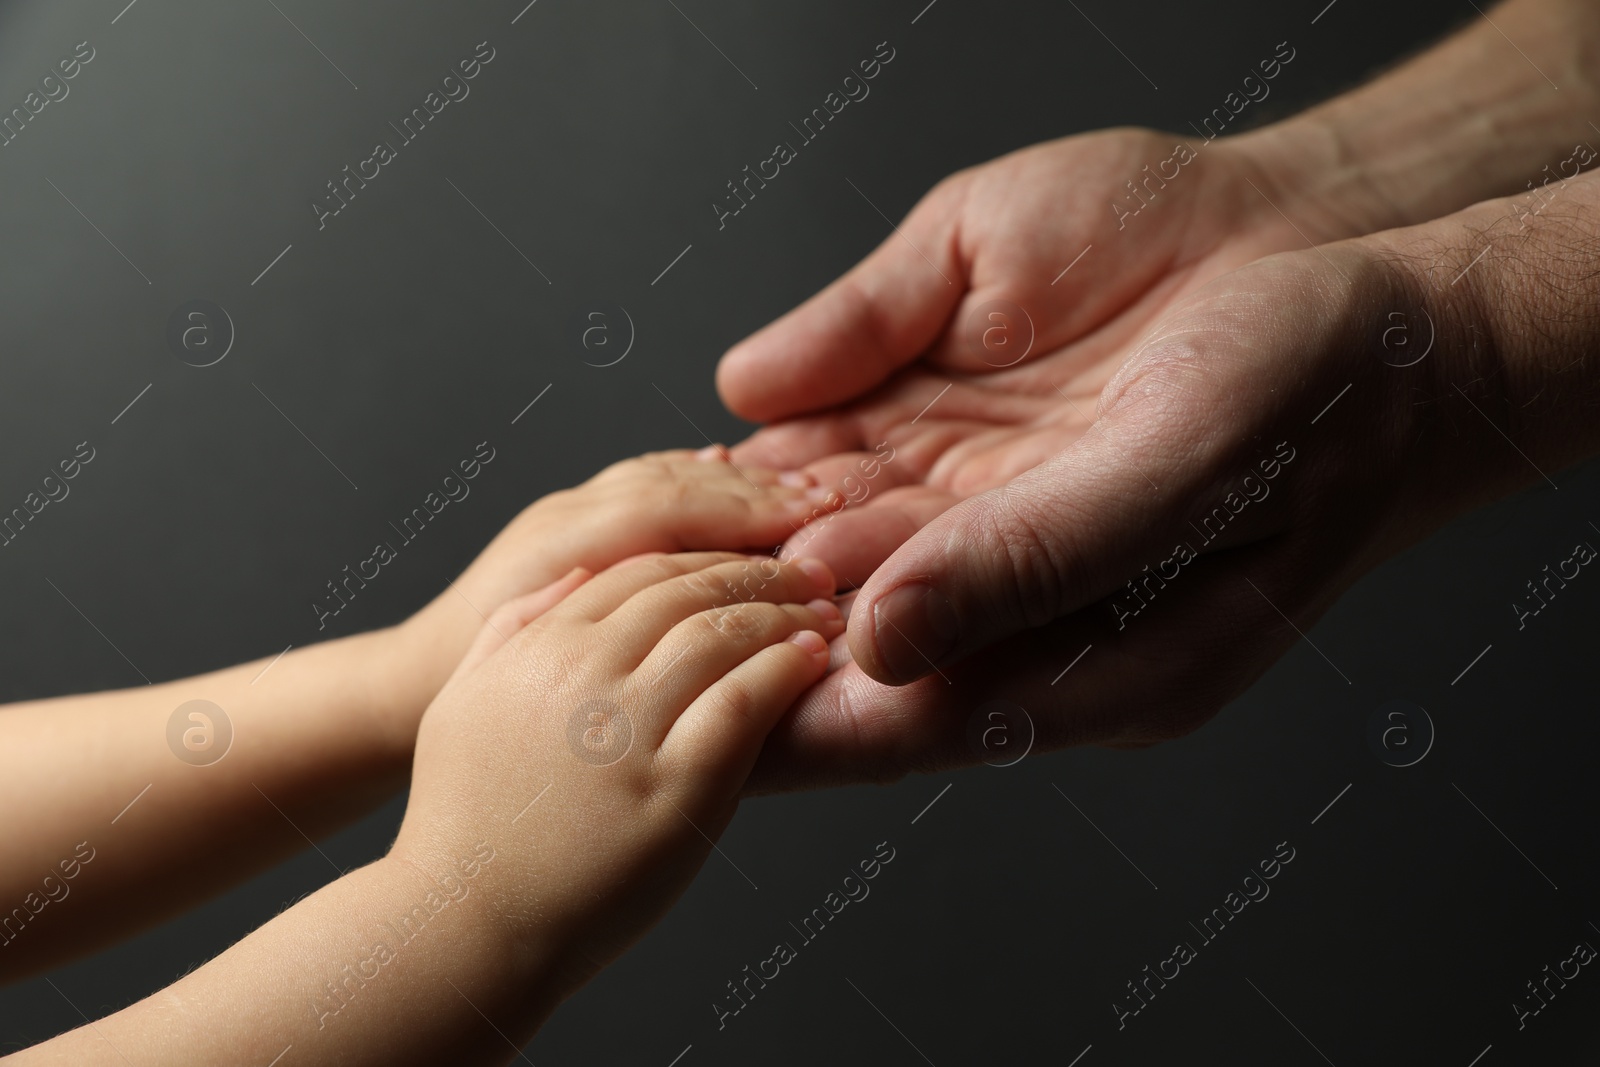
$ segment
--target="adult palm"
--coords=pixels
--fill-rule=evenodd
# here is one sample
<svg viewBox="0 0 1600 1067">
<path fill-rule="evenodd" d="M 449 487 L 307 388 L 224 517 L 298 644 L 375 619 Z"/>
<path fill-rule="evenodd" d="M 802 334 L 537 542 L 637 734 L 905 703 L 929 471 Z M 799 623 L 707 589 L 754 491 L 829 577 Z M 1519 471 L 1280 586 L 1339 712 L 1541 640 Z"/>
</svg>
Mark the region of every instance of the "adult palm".
<svg viewBox="0 0 1600 1067">
<path fill-rule="evenodd" d="M 1275 306 L 1293 303 L 1311 282 L 1342 281 L 1315 251 L 1211 295 L 1199 291 L 1262 257 L 1366 230 L 1351 202 L 1310 197 L 1273 131 L 1195 147 L 1173 176 L 1181 139 L 1144 130 L 1107 130 L 1032 147 L 941 181 L 873 253 L 823 292 L 729 351 L 719 369 L 719 387 L 730 408 L 751 420 L 779 420 L 736 448 L 735 460 L 807 467 L 854 504 L 796 533 L 789 548 L 826 559 L 845 582 L 865 586 L 836 670 L 810 691 L 770 740 L 752 789 L 880 778 L 983 758 L 962 739 L 965 718 L 999 696 L 1039 713 L 1040 747 L 1089 742 L 1136 745 L 1192 729 L 1280 654 L 1294 634 L 1232 571 L 1197 563 L 1162 615 L 1141 622 L 1130 640 L 1103 637 L 1110 614 L 1078 610 L 1112 593 L 1183 520 L 1185 511 L 1255 461 L 1210 418 L 1234 394 L 1247 399 L 1227 422 L 1244 433 L 1273 431 L 1270 390 L 1299 391 L 1289 365 L 1245 357 L 1229 330 L 1270 331 Z M 1215 549 L 1273 534 L 1281 498 L 1207 547 Z M 1152 351 L 1218 365 L 1213 379 L 1152 369 Z M 1305 582 L 1285 608 L 1325 608 L 1339 583 Z M 1220 603 L 1244 629 L 1218 644 L 1228 632 L 1196 622 Z M 1092 640 L 1106 646 L 1062 686 L 1051 681 Z M 964 630 L 955 661 L 938 644 L 940 628 Z M 950 587 L 930 598 L 919 578 L 935 574 Z M 883 606 L 905 596 L 928 601 L 887 615 Z M 1137 180 L 1148 201 L 1141 209 L 1127 183 Z M 1173 454 L 1184 448 L 1204 458 L 1187 464 Z"/>
<path fill-rule="evenodd" d="M 728 351 L 718 370 L 718 387 L 731 410 L 753 421 L 779 420 L 734 449 L 735 461 L 809 468 L 827 484 L 853 476 L 864 487 L 846 494 L 862 503 L 803 536 L 807 552 L 827 558 L 844 580 L 859 584 L 916 529 L 960 499 L 1002 484 L 1060 451 L 1088 431 L 1102 390 L 1138 339 L 1162 315 L 1203 284 L 1262 255 L 1355 234 L 1365 228 L 1325 199 L 1301 194 L 1303 155 L 1289 149 L 1293 137 L 1271 129 L 1214 144 L 1141 129 L 1113 129 L 1032 146 L 940 181 L 868 258 L 811 299 Z M 883 440 L 892 443 L 894 460 L 874 468 L 872 454 Z M 862 464 L 875 474 L 861 482 Z"/>
</svg>

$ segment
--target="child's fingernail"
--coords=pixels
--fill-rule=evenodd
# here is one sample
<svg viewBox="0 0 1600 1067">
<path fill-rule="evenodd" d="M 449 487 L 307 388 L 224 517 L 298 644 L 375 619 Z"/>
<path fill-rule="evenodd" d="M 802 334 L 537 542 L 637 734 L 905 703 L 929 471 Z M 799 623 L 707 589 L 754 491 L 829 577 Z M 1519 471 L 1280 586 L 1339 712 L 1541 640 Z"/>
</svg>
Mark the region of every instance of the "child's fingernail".
<svg viewBox="0 0 1600 1067">
<path fill-rule="evenodd" d="M 816 558 L 807 557 L 796 561 L 796 566 L 816 584 L 831 590 L 835 587 L 835 579 L 833 573 L 826 563 Z"/>
<path fill-rule="evenodd" d="M 787 643 L 795 644 L 815 657 L 821 658 L 829 654 L 828 644 L 819 633 L 807 630 L 798 632 L 792 635 L 787 639 Z"/>
<path fill-rule="evenodd" d="M 701 449 L 695 453 L 695 459 L 703 461 L 709 461 L 723 459 L 726 453 L 722 446 L 717 444 L 714 444 Z"/>
<path fill-rule="evenodd" d="M 805 495 L 808 500 L 820 502 L 826 499 L 833 494 L 834 490 L 828 487 L 820 486 L 815 486 L 808 489 Z"/>
<path fill-rule="evenodd" d="M 815 480 L 809 473 L 797 470 L 792 470 L 779 473 L 778 480 L 781 485 L 792 487 L 808 487 L 814 485 Z"/>
<path fill-rule="evenodd" d="M 835 603 L 829 599 L 818 598 L 807 603 L 806 607 L 826 621 L 838 621 L 842 619 L 842 613 Z"/>
</svg>

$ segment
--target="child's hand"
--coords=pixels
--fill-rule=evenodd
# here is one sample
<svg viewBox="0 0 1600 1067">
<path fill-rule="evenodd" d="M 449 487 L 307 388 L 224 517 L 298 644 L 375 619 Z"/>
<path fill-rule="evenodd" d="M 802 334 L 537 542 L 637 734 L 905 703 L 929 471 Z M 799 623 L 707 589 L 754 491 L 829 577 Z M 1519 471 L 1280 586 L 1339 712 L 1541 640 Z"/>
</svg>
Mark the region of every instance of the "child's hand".
<svg viewBox="0 0 1600 1067">
<path fill-rule="evenodd" d="M 829 640 L 842 631 L 831 572 L 815 560 L 784 563 L 726 553 L 702 553 L 641 559 L 590 579 L 569 574 L 560 585 L 574 590 L 552 608 L 543 590 L 505 606 L 489 635 L 477 654 L 500 644 L 480 665 L 453 678 L 424 716 L 419 735 L 409 805 L 391 857 L 422 872 L 453 871 L 463 857 L 479 857 L 471 895 L 486 949 L 545 992 L 545 1011 L 644 933 L 685 889 L 727 824 L 766 735 L 796 697 L 825 673 Z"/>
<path fill-rule="evenodd" d="M 839 506 L 843 499 L 817 488 L 808 474 L 732 465 L 720 447 L 695 452 L 684 450 L 649 454 L 612 465 L 578 487 L 550 494 L 523 510 L 448 589 L 397 631 L 395 666 L 402 690 L 418 694 L 400 723 L 397 742 L 410 746 L 418 716 L 454 669 L 486 619 L 501 606 L 552 583 L 578 567 L 595 573 L 637 554 L 705 549 L 765 549 L 785 542 L 813 513 Z"/>
<path fill-rule="evenodd" d="M 575 569 L 554 585 L 503 604 L 464 668 L 427 708 L 416 744 L 412 793 L 398 838 L 387 856 L 323 886 L 166 990 L 22 1054 L 28 1063 L 505 1063 L 563 998 L 644 932 L 688 885 L 726 824 L 767 733 L 796 697 L 826 670 L 827 641 L 844 627 L 830 600 L 835 578 L 822 563 L 704 553 L 635 560 L 594 577 Z M 108 847 L 93 869 L 117 861 Z"/>
<path fill-rule="evenodd" d="M 624 559 L 646 553 L 697 550 L 771 549 L 791 536 L 828 495 L 808 474 L 732 465 L 723 449 L 714 447 L 696 453 L 684 450 L 649 454 L 611 465 L 578 487 L 548 495 L 526 509 L 496 538 L 464 576 L 461 583 L 503 595 L 497 604 L 537 588 L 579 566 L 596 573 Z M 529 582 L 529 570 L 537 570 L 537 580 Z M 538 556 L 536 567 L 528 557 Z"/>
</svg>

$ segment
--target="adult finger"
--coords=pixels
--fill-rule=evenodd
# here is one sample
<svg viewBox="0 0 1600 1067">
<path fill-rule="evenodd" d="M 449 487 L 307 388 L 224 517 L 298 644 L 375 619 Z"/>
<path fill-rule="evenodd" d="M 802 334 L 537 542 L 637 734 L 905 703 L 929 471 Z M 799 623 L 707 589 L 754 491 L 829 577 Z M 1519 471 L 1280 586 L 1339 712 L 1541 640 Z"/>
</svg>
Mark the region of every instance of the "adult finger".
<svg viewBox="0 0 1600 1067">
<path fill-rule="evenodd" d="M 828 407 L 861 395 L 922 354 L 943 330 L 968 286 L 957 244 L 965 177 L 957 176 L 938 185 L 920 201 L 894 233 L 856 267 L 798 307 L 727 351 L 717 370 L 718 389 L 729 408 L 747 420 L 762 422 Z"/>
<path fill-rule="evenodd" d="M 738 464 L 752 464 L 781 469 L 793 469 L 834 454 L 862 448 L 865 444 L 860 427 L 848 412 L 798 418 L 764 427 L 729 450 L 732 461 Z"/>
<path fill-rule="evenodd" d="M 1137 618 L 1120 629 L 1111 606 L 1104 600 L 904 686 L 884 686 L 847 661 L 807 691 L 770 735 L 746 789 L 754 794 L 898 780 L 909 773 L 929 773 L 1000 758 L 1011 760 L 1020 749 L 1041 753 L 1076 745 L 1142 746 L 1191 733 L 1247 687 L 1293 644 L 1335 597 L 1338 589 L 1310 597 L 1294 587 L 1297 569 L 1284 554 L 1264 563 L 1255 548 L 1206 556 Z M 986 729 L 997 721 L 1005 727 L 1007 746 L 996 746 Z"/>
<path fill-rule="evenodd" d="M 781 551 L 785 558 L 803 555 L 821 559 L 833 570 L 842 589 L 862 586 L 877 568 L 920 529 L 960 500 L 957 496 L 924 485 L 890 488 L 865 500 L 861 506 L 850 506 L 812 521 L 792 536 Z"/>
<path fill-rule="evenodd" d="M 921 678 L 1000 638 L 1042 625 L 1109 594 L 1130 580 L 1163 582 L 1202 551 L 1263 536 L 1283 517 L 1277 505 L 1247 505 L 1257 461 L 1279 470 L 1294 457 L 1293 446 L 1252 442 L 1251 418 L 1244 414 L 1239 437 L 1214 433 L 1212 403 L 1203 373 L 1186 365 L 1177 380 L 1139 384 L 1139 398 L 1118 406 L 1091 431 L 1059 454 L 1001 486 L 960 503 L 926 525 L 873 575 L 862 591 L 850 628 L 852 655 L 867 675 L 892 685 Z"/>
</svg>

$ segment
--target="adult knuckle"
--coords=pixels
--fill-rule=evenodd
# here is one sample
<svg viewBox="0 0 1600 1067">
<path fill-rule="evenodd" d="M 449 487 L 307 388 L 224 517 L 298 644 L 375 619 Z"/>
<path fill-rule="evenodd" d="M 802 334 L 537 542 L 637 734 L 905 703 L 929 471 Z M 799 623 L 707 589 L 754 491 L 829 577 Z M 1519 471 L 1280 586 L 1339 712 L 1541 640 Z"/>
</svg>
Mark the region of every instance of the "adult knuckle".
<svg viewBox="0 0 1600 1067">
<path fill-rule="evenodd" d="M 1116 373 L 1101 392 L 1095 413 L 1097 422 L 1112 419 L 1131 424 L 1165 422 L 1168 415 L 1184 410 L 1193 394 L 1203 386 L 1210 368 L 1214 366 L 1214 347 L 1204 338 L 1183 333 L 1179 324 L 1169 324 L 1169 333 L 1144 343 Z"/>
<path fill-rule="evenodd" d="M 1059 559 L 1059 538 L 1029 509 L 1020 508 L 1009 492 L 1003 491 L 992 496 L 978 512 L 981 541 L 999 550 L 999 567 L 993 586 L 1013 615 L 1032 627 L 1042 626 L 1056 617 L 1065 598 L 1062 564 Z"/>
</svg>

